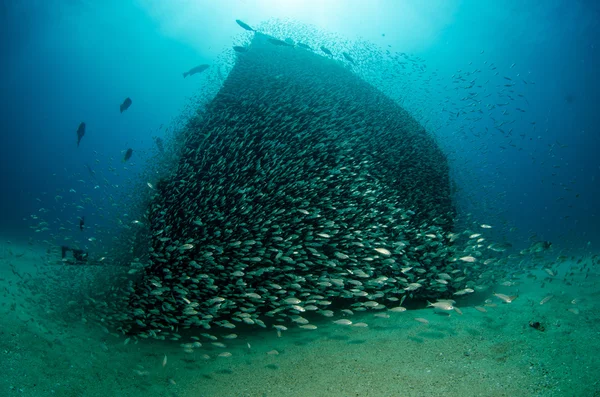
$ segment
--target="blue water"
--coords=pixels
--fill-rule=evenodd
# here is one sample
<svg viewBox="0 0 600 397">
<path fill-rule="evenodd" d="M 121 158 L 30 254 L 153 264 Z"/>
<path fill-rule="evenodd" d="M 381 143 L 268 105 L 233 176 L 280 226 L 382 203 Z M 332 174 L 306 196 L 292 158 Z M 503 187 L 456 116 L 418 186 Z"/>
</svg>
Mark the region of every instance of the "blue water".
<svg viewBox="0 0 600 397">
<path fill-rule="evenodd" d="M 128 395 L 291 395 L 464 395 L 590 395 L 597 391 L 598 251 L 600 244 L 600 190 L 599 71 L 600 3 L 590 0 L 256 0 L 46 0 L 0 1 L 0 261 L 0 350 L 5 364 L 0 371 L 0 393 L 31 395 Z M 60 266 L 60 244 L 88 250 L 97 265 L 130 260 L 108 254 L 112 246 L 127 246 L 138 223 L 145 224 L 142 205 L 160 178 L 177 160 L 172 151 L 182 142 L 178 133 L 219 88 L 236 59 L 232 46 L 248 45 L 253 35 L 236 24 L 236 18 L 275 38 L 307 43 L 321 56 L 320 45 L 332 50 L 334 59 L 396 100 L 428 130 L 448 158 L 457 215 L 455 231 L 484 235 L 488 243 L 508 242 L 517 248 L 490 266 L 515 266 L 504 278 L 481 282 L 488 288 L 458 299 L 459 312 L 443 317 L 420 301 L 406 302 L 407 313 L 393 312 L 390 319 L 355 313 L 354 322 L 368 321 L 368 327 L 339 327 L 326 318 L 316 321 L 319 331 L 291 329 L 280 339 L 272 328 L 249 331 L 239 326 L 239 340 L 226 340 L 233 357 L 227 358 L 209 341 L 191 357 L 178 344 L 118 334 L 95 303 L 113 294 L 111 274 L 124 268 L 96 266 Z M 552 248 L 541 253 L 515 254 L 541 240 L 552 242 Z M 200 64 L 210 64 L 209 70 L 183 79 L 183 73 Z M 77 126 L 85 121 L 86 133 L 77 147 Z M 147 246 L 141 242 L 131 256 L 147 255 Z M 506 305 L 495 292 L 519 298 Z M 118 107 L 129 96 L 132 106 L 122 113 Z M 167 154 L 160 153 L 155 138 L 163 139 Z M 346 50 L 357 63 L 352 65 L 340 55 Z M 126 150 L 133 149 L 133 156 L 124 162 Z M 541 322 L 543 331 L 530 325 Z"/>
<path fill-rule="evenodd" d="M 0 73 L 1 140 L 0 151 L 2 234 L 12 239 L 35 237 L 32 218 L 42 207 L 48 210 L 46 221 L 72 222 L 74 234 L 81 211 L 70 205 L 61 207 L 55 197 L 58 193 L 70 204 L 87 197 L 100 204 L 112 196 L 117 203 L 84 210 L 89 227 L 103 225 L 102 212 L 114 216 L 128 209 L 116 199 L 132 187 L 131 179 L 144 170 L 155 147 L 152 137 L 167 137 L 166 129 L 208 82 L 206 73 L 182 79 L 182 73 L 199 64 L 225 65 L 231 57 L 231 45 L 241 44 L 249 35 L 234 22 L 238 18 L 256 27 L 278 17 L 283 30 L 287 20 L 316 27 L 324 36 L 311 39 L 335 47 L 341 38 L 351 42 L 361 40 L 394 56 L 405 52 L 420 68 L 398 69 L 398 77 L 382 76 L 411 86 L 397 95 L 406 97 L 406 106 L 433 134 L 450 158 L 457 189 L 457 207 L 477 220 L 504 226 L 498 233 L 520 242 L 534 235 L 567 250 L 598 248 L 600 240 L 597 198 L 600 194 L 600 134 L 598 130 L 598 46 L 600 10 L 595 1 L 431 1 L 425 2 L 363 1 L 261 1 L 188 2 L 184 1 L 32 1 L 2 2 L 0 39 L 3 58 Z M 86 135 L 77 149 L 76 130 L 81 120 L 87 123 Z M 127 96 L 133 99 L 132 107 L 121 115 L 118 107 Z M 96 183 L 90 177 L 86 164 L 107 181 Z M 135 151 L 128 163 L 120 162 L 128 147 Z M 485 105 L 510 102 L 502 108 L 491 109 Z M 277 34 L 270 21 L 269 34 Z"/>
</svg>

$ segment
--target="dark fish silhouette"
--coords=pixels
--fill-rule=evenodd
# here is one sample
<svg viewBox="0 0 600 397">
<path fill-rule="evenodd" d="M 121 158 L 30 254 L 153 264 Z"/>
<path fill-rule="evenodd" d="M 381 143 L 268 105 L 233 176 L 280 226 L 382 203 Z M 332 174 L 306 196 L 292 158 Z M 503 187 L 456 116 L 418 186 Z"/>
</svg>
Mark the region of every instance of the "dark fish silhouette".
<svg viewBox="0 0 600 397">
<path fill-rule="evenodd" d="M 332 56 L 332 55 L 331 51 L 326 48 L 327 47 L 321 46 L 320 49 L 326 54 L 330 56 Z"/>
<path fill-rule="evenodd" d="M 355 64 L 354 60 L 350 56 L 350 55 L 345 52 L 342 52 L 342 54 L 346 60 L 348 60 L 350 63 Z"/>
<path fill-rule="evenodd" d="M 240 20 L 236 20 L 236 23 L 244 29 L 248 31 L 255 31 L 254 29 L 242 21 Z"/>
<path fill-rule="evenodd" d="M 189 75 L 190 76 L 195 74 L 200 73 L 207 69 L 211 65 L 206 64 L 202 64 L 191 69 L 187 72 L 184 72 L 183 75 L 184 79 L 185 78 Z"/>
<path fill-rule="evenodd" d="M 130 107 L 132 103 L 132 101 L 128 96 L 120 106 L 120 112 L 122 113 Z"/>
<path fill-rule="evenodd" d="M 248 51 L 248 48 L 246 47 L 239 46 L 235 46 L 233 47 L 234 51 L 235 51 L 239 53 L 244 53 Z"/>
<path fill-rule="evenodd" d="M 79 147 L 80 142 L 83 137 L 85 134 L 86 125 L 85 122 L 81 122 L 77 130 L 77 147 Z"/>
<path fill-rule="evenodd" d="M 127 150 L 123 159 L 123 162 L 125 162 L 129 160 L 131 158 L 133 151 L 131 148 L 127 149 Z"/>
<path fill-rule="evenodd" d="M 270 38 L 267 40 L 272 44 L 278 46 L 282 46 L 293 47 L 293 44 L 289 44 L 289 43 L 278 39 Z"/>
<path fill-rule="evenodd" d="M 83 215 L 80 219 L 79 223 L 79 227 L 81 231 L 83 231 L 85 222 L 84 223 L 84 218 Z"/>
<path fill-rule="evenodd" d="M 311 47 L 303 43 L 299 43 L 297 44 L 299 48 L 300 47 L 303 48 L 307 50 L 311 50 Z"/>
</svg>

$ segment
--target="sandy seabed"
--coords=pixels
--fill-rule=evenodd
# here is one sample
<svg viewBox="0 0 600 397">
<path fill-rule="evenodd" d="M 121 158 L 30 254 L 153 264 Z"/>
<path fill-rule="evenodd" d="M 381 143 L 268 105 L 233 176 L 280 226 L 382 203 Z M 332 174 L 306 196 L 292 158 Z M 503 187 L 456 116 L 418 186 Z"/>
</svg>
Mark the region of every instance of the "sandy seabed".
<svg viewBox="0 0 600 397">
<path fill-rule="evenodd" d="M 0 396 L 132 396 L 224 397 L 413 396 L 600 396 L 600 287 L 597 268 L 587 277 L 575 275 L 571 286 L 563 281 L 562 273 L 547 283 L 525 279 L 510 287 L 499 286 L 494 291 L 520 296 L 509 305 L 492 296 L 493 291 L 479 292 L 456 302 L 462 313 L 437 313 L 432 309 L 409 310 L 402 313 L 388 312 L 389 318 L 375 317 L 373 311 L 356 314 L 348 319 L 369 324 L 366 328 L 334 324 L 327 317 L 315 322 L 316 330 L 299 329 L 291 324 L 280 338 L 273 329 L 241 332 L 236 340 L 224 340 L 225 348 L 215 347 L 197 331 L 203 347 L 186 354 L 180 345 L 183 341 L 126 340 L 94 324 L 71 320 L 65 310 L 77 311 L 77 305 L 41 295 L 32 283 L 46 282 L 34 276 L 46 259 L 45 249 L 39 245 L 19 244 L 3 239 L 0 249 Z M 531 328 L 531 321 L 540 322 L 545 331 Z M 484 306 L 484 301 L 491 298 L 496 307 Z M 554 296 L 541 306 L 540 301 L 550 295 Z M 485 307 L 486 312 L 477 311 L 474 306 Z M 224 352 L 232 353 L 230 357 L 219 357 Z M 426 325 L 414 318 L 429 320 Z"/>
</svg>

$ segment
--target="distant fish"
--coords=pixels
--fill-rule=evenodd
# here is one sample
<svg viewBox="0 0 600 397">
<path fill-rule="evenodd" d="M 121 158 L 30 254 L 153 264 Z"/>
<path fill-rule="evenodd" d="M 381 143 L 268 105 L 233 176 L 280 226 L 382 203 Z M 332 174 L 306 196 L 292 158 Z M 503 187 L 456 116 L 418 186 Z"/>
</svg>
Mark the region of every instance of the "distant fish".
<svg viewBox="0 0 600 397">
<path fill-rule="evenodd" d="M 292 46 L 296 46 L 294 45 L 296 44 L 293 39 L 289 38 L 286 38 L 284 41 L 290 45 Z"/>
<path fill-rule="evenodd" d="M 84 221 L 84 217 L 83 216 L 80 218 L 79 225 L 80 231 L 83 231 L 85 223 Z"/>
<path fill-rule="evenodd" d="M 278 46 L 282 46 L 293 47 L 293 44 L 291 44 L 285 41 L 273 38 L 269 38 L 268 41 L 272 44 Z"/>
<path fill-rule="evenodd" d="M 248 49 L 247 47 L 237 46 L 233 46 L 234 51 L 238 52 L 239 53 L 244 53 L 248 51 Z"/>
<path fill-rule="evenodd" d="M 86 125 L 85 122 L 81 122 L 77 130 L 77 135 L 78 139 L 77 142 L 77 146 L 78 148 L 81 140 L 85 134 Z"/>
<path fill-rule="evenodd" d="M 346 52 L 342 52 L 342 54 L 346 60 L 348 60 L 350 63 L 355 64 L 355 62 L 351 56 L 347 53 Z"/>
<path fill-rule="evenodd" d="M 195 74 L 200 73 L 209 68 L 210 65 L 206 64 L 202 64 L 193 68 L 188 71 L 183 73 L 183 77 L 185 78 L 189 75 L 190 76 Z"/>
<path fill-rule="evenodd" d="M 254 29 L 244 22 L 238 19 L 236 19 L 236 23 L 241 27 L 246 30 L 249 31 L 255 32 L 255 29 Z"/>
<path fill-rule="evenodd" d="M 132 101 L 128 96 L 120 106 L 120 112 L 122 113 L 130 107 L 132 103 Z"/>
<path fill-rule="evenodd" d="M 133 153 L 133 150 L 131 148 L 127 149 L 127 150 L 123 159 L 123 163 L 124 162 L 128 161 L 131 157 Z"/>
<path fill-rule="evenodd" d="M 300 47 L 304 49 L 311 50 L 312 50 L 311 47 L 303 43 L 298 43 L 298 45 L 297 43 L 298 47 Z"/>
<path fill-rule="evenodd" d="M 332 53 L 332 52 L 325 47 L 323 46 L 321 46 L 320 49 L 326 54 L 330 56 L 334 55 Z"/>
</svg>

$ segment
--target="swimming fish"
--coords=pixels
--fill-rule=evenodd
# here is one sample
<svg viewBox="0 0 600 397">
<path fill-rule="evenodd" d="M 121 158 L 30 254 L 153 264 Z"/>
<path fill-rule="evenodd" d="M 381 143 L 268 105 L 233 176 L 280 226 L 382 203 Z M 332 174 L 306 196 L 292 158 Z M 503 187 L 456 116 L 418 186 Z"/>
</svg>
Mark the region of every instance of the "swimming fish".
<svg viewBox="0 0 600 397">
<path fill-rule="evenodd" d="M 237 18 L 236 23 L 244 29 L 248 31 L 252 31 L 254 32 L 255 30 L 247 24 L 242 21 L 238 19 Z"/>
<path fill-rule="evenodd" d="M 332 56 L 332 55 L 331 51 L 326 48 L 327 47 L 321 46 L 320 49 L 326 54 L 330 56 Z"/>
<path fill-rule="evenodd" d="M 439 301 L 434 303 L 428 302 L 426 303 L 428 303 L 427 307 L 432 307 L 435 309 L 445 310 L 447 311 L 455 309 L 451 302 L 447 301 Z"/>
<path fill-rule="evenodd" d="M 511 248 L 512 246 L 512 244 L 508 243 L 493 243 L 489 245 L 488 248 L 489 249 L 496 252 L 503 252 Z"/>
<path fill-rule="evenodd" d="M 129 150 L 128 148 L 123 159 L 123 162 L 125 162 L 131 158 L 133 151 L 130 147 Z"/>
<path fill-rule="evenodd" d="M 200 73 L 209 68 L 210 65 L 206 64 L 204 64 L 194 67 L 188 71 L 183 73 L 183 77 L 185 78 L 189 75 L 190 76 L 195 74 Z"/>
<path fill-rule="evenodd" d="M 130 107 L 132 103 L 132 101 L 128 96 L 120 106 L 120 112 L 122 113 Z"/>
<path fill-rule="evenodd" d="M 298 45 L 297 43 L 298 47 L 305 48 L 303 49 L 311 50 L 311 47 L 303 43 L 298 43 Z"/>
<path fill-rule="evenodd" d="M 342 54 L 346 60 L 348 60 L 350 63 L 355 64 L 354 59 L 353 61 L 353 57 L 352 59 L 349 54 L 345 52 L 342 52 Z"/>
<path fill-rule="evenodd" d="M 233 46 L 234 51 L 238 52 L 239 53 L 244 53 L 248 51 L 248 49 L 247 47 L 237 46 Z"/>
<path fill-rule="evenodd" d="M 294 45 L 282 40 L 271 38 L 269 38 L 268 41 L 272 44 L 278 46 L 282 46 L 293 47 Z"/>
<path fill-rule="evenodd" d="M 79 221 L 79 225 L 80 231 L 83 231 L 85 222 L 84 221 L 84 217 L 82 216 Z"/>
<path fill-rule="evenodd" d="M 77 143 L 77 147 L 79 147 L 80 142 L 82 138 L 85 134 L 85 130 L 86 126 L 85 122 L 81 122 L 77 130 L 77 136 L 78 138 Z"/>
<path fill-rule="evenodd" d="M 551 248 L 552 244 L 551 242 L 547 241 L 538 241 L 540 242 L 533 243 L 529 249 L 531 252 L 536 253 L 542 252 Z"/>
<path fill-rule="evenodd" d="M 519 296 L 510 296 L 503 294 L 497 293 L 492 294 L 506 303 L 510 303 L 518 297 Z"/>
</svg>

